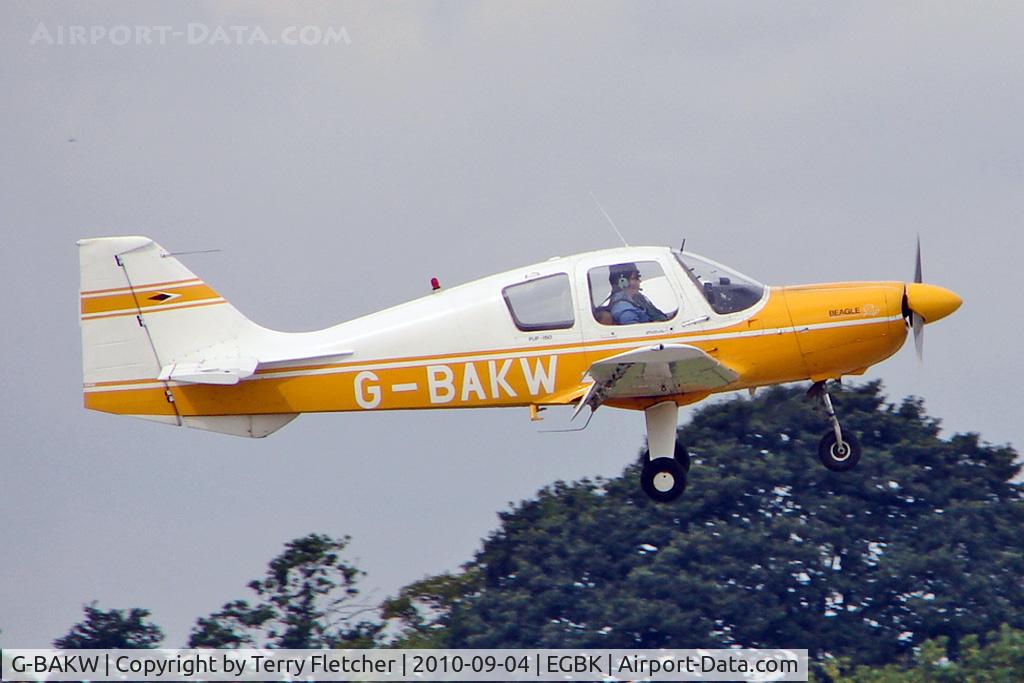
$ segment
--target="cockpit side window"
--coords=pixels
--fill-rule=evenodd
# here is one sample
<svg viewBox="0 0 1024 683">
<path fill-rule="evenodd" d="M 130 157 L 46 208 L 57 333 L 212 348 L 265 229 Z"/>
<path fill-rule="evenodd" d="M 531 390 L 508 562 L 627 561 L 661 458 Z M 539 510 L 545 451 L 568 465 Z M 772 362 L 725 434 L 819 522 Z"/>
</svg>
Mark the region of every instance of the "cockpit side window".
<svg viewBox="0 0 1024 683">
<path fill-rule="evenodd" d="M 687 276 L 695 283 L 716 313 L 722 315 L 746 310 L 761 300 L 764 293 L 764 287 L 746 276 L 690 254 L 676 252 L 675 255 Z"/>
<path fill-rule="evenodd" d="M 575 323 L 569 275 L 560 273 L 505 287 L 502 293 L 516 327 L 523 331 L 534 331 L 572 328 Z"/>
<path fill-rule="evenodd" d="M 678 299 L 660 264 L 654 261 L 617 263 L 593 268 L 588 271 L 588 281 L 595 320 L 603 325 L 624 325 L 640 323 L 661 322 L 673 319 L 678 311 Z"/>
</svg>

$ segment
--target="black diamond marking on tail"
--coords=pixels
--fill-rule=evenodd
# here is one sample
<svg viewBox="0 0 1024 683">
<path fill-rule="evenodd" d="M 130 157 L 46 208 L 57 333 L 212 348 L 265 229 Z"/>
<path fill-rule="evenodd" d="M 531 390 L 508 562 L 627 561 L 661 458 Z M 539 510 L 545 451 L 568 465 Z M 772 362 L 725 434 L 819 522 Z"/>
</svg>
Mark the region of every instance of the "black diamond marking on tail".
<svg viewBox="0 0 1024 683">
<path fill-rule="evenodd" d="M 155 295 L 147 298 L 150 299 L 148 300 L 162 302 L 175 297 L 173 295 L 161 292 Z"/>
</svg>

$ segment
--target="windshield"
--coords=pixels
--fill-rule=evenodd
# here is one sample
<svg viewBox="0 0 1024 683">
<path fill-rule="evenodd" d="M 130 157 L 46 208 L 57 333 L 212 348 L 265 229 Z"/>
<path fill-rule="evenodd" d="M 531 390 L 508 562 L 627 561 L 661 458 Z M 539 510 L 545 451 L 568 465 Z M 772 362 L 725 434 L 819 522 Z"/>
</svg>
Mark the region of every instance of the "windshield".
<svg viewBox="0 0 1024 683">
<path fill-rule="evenodd" d="M 690 253 L 674 252 L 677 259 L 690 279 L 696 284 L 715 312 L 719 314 L 727 314 L 746 310 L 761 300 L 764 292 L 763 285 L 739 273 L 714 262 L 694 255 Z"/>
</svg>

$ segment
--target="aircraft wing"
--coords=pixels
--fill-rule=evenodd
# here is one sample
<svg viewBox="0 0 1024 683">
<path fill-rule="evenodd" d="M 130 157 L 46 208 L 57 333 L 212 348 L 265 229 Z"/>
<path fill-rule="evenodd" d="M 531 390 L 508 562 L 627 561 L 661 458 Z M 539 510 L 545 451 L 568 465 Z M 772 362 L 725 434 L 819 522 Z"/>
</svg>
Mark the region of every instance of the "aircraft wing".
<svg viewBox="0 0 1024 683">
<path fill-rule="evenodd" d="M 608 399 L 675 395 L 684 393 L 708 391 L 730 384 L 739 377 L 738 373 L 718 361 L 697 347 L 686 345 L 661 344 L 654 346 L 632 350 L 594 363 L 587 372 L 587 376 L 593 383 L 578 405 L 574 416 L 587 404 L 594 410 Z"/>
</svg>

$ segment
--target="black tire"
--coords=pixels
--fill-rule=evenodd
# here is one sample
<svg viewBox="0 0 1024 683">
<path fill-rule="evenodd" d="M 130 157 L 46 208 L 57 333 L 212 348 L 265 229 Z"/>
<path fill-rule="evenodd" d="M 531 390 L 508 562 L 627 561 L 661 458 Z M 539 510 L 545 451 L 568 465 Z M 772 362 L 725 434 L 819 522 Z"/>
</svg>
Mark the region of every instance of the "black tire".
<svg viewBox="0 0 1024 683">
<path fill-rule="evenodd" d="M 681 466 L 685 472 L 689 472 L 690 468 L 690 456 L 686 448 L 678 441 L 675 444 L 674 458 Z M 645 450 L 641 455 L 639 459 L 639 463 L 643 468 L 649 460 L 649 450 Z"/>
<path fill-rule="evenodd" d="M 843 437 L 845 449 L 839 446 L 833 430 L 829 430 L 821 439 L 818 451 L 819 459 L 827 469 L 837 472 L 845 472 L 855 468 L 861 456 L 861 447 L 855 435 L 844 431 Z"/>
<path fill-rule="evenodd" d="M 687 475 L 682 466 L 673 458 L 662 457 L 646 463 L 641 472 L 641 487 L 646 495 L 653 500 L 660 503 L 670 502 L 678 498 L 686 488 L 687 482 Z"/>
</svg>

